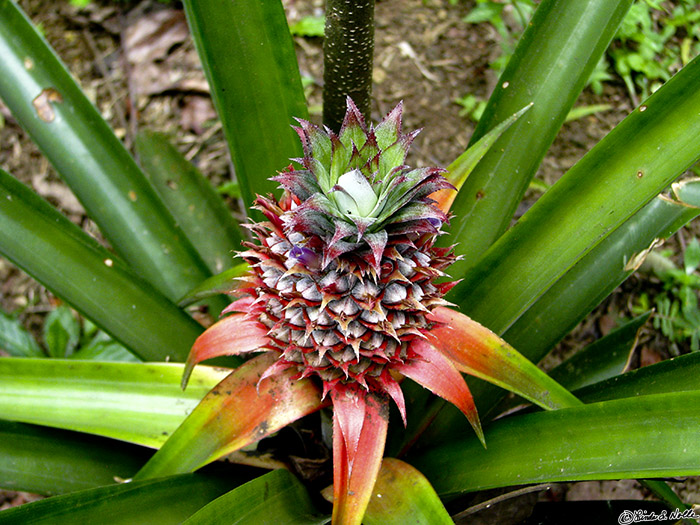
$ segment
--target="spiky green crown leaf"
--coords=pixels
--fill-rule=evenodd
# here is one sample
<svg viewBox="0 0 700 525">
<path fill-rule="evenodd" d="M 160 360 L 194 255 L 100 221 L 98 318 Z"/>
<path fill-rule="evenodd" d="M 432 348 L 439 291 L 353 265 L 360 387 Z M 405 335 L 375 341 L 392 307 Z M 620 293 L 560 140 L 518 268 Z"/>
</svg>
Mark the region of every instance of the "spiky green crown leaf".
<svg viewBox="0 0 700 525">
<path fill-rule="evenodd" d="M 305 168 L 297 171 L 291 166 L 274 178 L 292 196 L 296 206 L 285 218 L 285 230 L 288 235 L 296 232 L 317 236 L 323 240 L 323 265 L 342 254 L 368 245 L 373 255 L 373 266 L 377 267 L 390 236 L 410 233 L 438 233 L 447 216 L 435 206 L 429 195 L 440 189 L 453 187 L 441 174 L 445 171 L 437 167 L 412 169 L 404 164 L 408 150 L 418 131 L 405 134 L 401 133 L 402 103 L 398 104 L 377 126 L 366 126 L 364 119 L 349 96 L 347 102 L 348 109 L 340 132 L 336 134 L 326 127 L 322 128 L 298 118 L 300 126 L 295 128 L 301 139 L 305 157 L 296 160 Z"/>
</svg>

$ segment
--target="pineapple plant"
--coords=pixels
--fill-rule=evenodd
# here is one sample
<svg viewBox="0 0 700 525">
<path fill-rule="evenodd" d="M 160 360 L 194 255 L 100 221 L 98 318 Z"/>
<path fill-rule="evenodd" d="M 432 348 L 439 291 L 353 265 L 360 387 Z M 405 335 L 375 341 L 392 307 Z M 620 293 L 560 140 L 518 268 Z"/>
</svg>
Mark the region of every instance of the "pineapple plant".
<svg viewBox="0 0 700 525">
<path fill-rule="evenodd" d="M 434 245 L 448 216 L 431 196 L 450 203 L 440 193 L 454 189 L 438 167 L 412 169 L 403 163 L 416 132 L 402 133 L 402 104 L 397 105 L 379 124 L 369 126 L 349 96 L 346 114 L 338 134 L 299 118 L 297 130 L 305 156 L 297 160 L 300 170 L 290 165 L 273 178 L 284 190 L 281 198 L 257 196 L 255 207 L 268 220 L 247 225 L 258 241 L 242 243 L 248 249 L 238 254 L 250 265 L 250 271 L 236 281 L 232 294 L 237 298 L 223 313 L 233 313 L 215 324 L 197 339 L 188 358 L 183 385 L 196 362 L 219 356 L 267 352 L 260 365 L 247 372 L 258 387 L 273 376 L 292 383 L 306 378 L 309 389 L 319 388 L 320 398 L 308 408 L 319 408 L 328 396 L 333 404 L 334 523 L 357 523 L 365 511 L 379 470 L 388 427 L 389 401 L 393 399 L 406 425 L 406 405 L 399 382 L 404 375 L 456 405 L 465 415 L 483 444 L 484 438 L 471 393 L 459 370 L 477 375 L 518 392 L 546 408 L 578 402 L 573 396 L 539 371 L 494 334 L 460 313 L 448 309 L 444 295 L 455 285 L 444 272 L 456 258 L 451 248 Z M 508 364 L 526 371 L 529 381 L 517 385 L 508 374 Z M 449 337 L 458 327 L 476 340 L 472 344 Z M 170 447 L 166 444 L 150 463 L 157 464 Z M 150 477 L 159 471 L 147 464 L 144 469 Z M 249 443 L 231 436 L 237 443 L 229 451 Z M 289 413 L 288 422 L 305 413 Z"/>
<path fill-rule="evenodd" d="M 348 59 L 346 50 L 371 61 L 371 16 L 360 22 L 363 39 L 343 39 L 358 30 L 358 5 L 369 15 L 373 0 L 328 0 L 327 47 L 343 68 L 325 67 L 324 91 L 341 104 L 324 104 L 324 121 L 334 132 L 299 120 L 295 137 L 292 117 L 309 118 L 282 2 L 184 1 L 188 21 L 206 73 L 245 202 L 256 206 L 242 263 L 218 276 L 210 276 L 240 245 L 241 232 L 230 213 L 215 211 L 216 193 L 205 191 L 182 156 L 167 169 L 194 176 L 192 200 L 170 210 L 165 201 L 181 192 L 159 194 L 14 2 L 0 0 L 0 96 L 86 206 L 114 249 L 106 250 L 9 174 L 0 169 L 0 251 L 144 360 L 169 362 L 117 363 L 21 358 L 0 358 L 0 481 L 3 486 L 59 496 L 2 513 L 2 522 L 71 523 L 121 517 L 125 523 L 198 523 L 229 522 L 326 523 L 329 508 L 311 500 L 309 487 L 284 469 L 262 474 L 220 461 L 213 469 L 196 470 L 236 450 L 244 458 L 264 438 L 312 412 L 332 409 L 334 523 L 451 523 L 447 505 L 472 491 L 532 483 L 581 480 L 688 476 L 699 473 L 697 354 L 603 381 L 594 369 L 576 371 L 599 382 L 574 396 L 534 366 L 591 308 L 628 276 L 650 247 L 699 214 L 696 180 L 673 185 L 673 194 L 656 197 L 698 159 L 700 61 L 694 60 L 636 110 L 538 200 L 514 228 L 506 231 L 525 188 L 632 0 L 542 0 L 496 88 L 466 152 L 443 170 L 402 166 L 414 133 L 402 132 L 400 105 L 375 126 L 368 125 L 372 66 Z M 236 277 L 224 318 L 205 331 L 183 307 L 182 296 L 217 291 Z M 517 413 L 493 420 L 504 388 L 549 411 Z M 203 246 L 203 217 L 233 233 L 235 247 L 221 239 Z M 671 508 L 684 506 L 663 481 L 645 481 Z M 221 355 L 240 356 L 226 369 L 196 363 Z M 167 148 L 157 141 L 151 159 L 159 159 Z M 461 372 L 503 387 L 463 379 Z M 399 413 L 390 429 L 389 409 Z M 282 168 L 298 156 L 297 167 Z"/>
</svg>

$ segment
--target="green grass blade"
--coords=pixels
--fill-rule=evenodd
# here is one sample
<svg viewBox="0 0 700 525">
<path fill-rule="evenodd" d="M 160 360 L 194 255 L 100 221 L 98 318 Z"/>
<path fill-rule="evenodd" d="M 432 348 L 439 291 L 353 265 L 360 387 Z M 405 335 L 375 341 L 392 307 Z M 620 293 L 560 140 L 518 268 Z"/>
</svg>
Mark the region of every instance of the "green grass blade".
<svg viewBox="0 0 700 525">
<path fill-rule="evenodd" d="M 179 152 L 163 134 L 149 131 L 142 131 L 137 134 L 135 144 L 139 159 L 149 180 L 187 237 L 213 274 L 217 274 L 233 266 L 233 253 L 241 248 L 242 237 L 237 223 L 222 199 L 208 180 L 188 161 Z"/>
<path fill-rule="evenodd" d="M 414 458 L 412 463 L 427 476 L 441 497 L 448 497 L 471 491 L 511 485 L 543 482 L 684 476 L 700 474 L 700 442 L 697 438 L 697 430 L 700 424 L 700 391 L 652 395 L 604 402 L 550 412 L 511 417 L 494 423 L 484 430 L 488 449 L 484 449 L 477 439 L 461 439 L 426 451 Z"/>
<path fill-rule="evenodd" d="M 277 0 L 261 2 L 222 2 L 218 0 L 185 0 L 184 4 L 190 29 L 212 92 L 212 97 L 228 143 L 244 203 L 251 206 L 256 193 L 263 195 L 277 190 L 277 183 L 267 180 L 288 165 L 290 157 L 301 157 L 301 146 L 297 136 L 290 127 L 294 122 L 292 117 L 308 118 L 292 41 L 281 2 Z"/>
<path fill-rule="evenodd" d="M 148 458 L 151 453 L 147 449 L 94 436 L 0 420 L 0 489 L 24 491 L 46 495 L 62 494 L 115 483 L 117 478 L 126 479 L 133 475 Z M 4 513 L 0 513 L 0 523 L 4 523 Z"/>
<path fill-rule="evenodd" d="M 198 474 L 188 474 L 161 479 L 126 483 L 86 490 L 42 500 L 0 512 L 0 522 L 4 525 L 73 525 L 77 523 L 88 525 L 118 524 L 131 525 L 138 523 L 152 525 L 178 525 L 206 504 L 245 480 L 247 476 L 214 476 Z"/>
<path fill-rule="evenodd" d="M 549 288 L 587 253 L 626 221 L 700 157 L 700 143 L 696 140 L 700 133 L 700 59 L 695 59 L 663 86 L 640 107 L 631 114 L 571 169 L 533 206 L 509 232 L 503 235 L 451 293 L 451 299 L 462 307 L 467 314 L 498 333 L 503 333 Z"/>
<path fill-rule="evenodd" d="M 474 143 L 500 122 L 530 103 L 534 103 L 533 108 L 504 134 L 476 167 L 458 195 L 452 210 L 456 217 L 451 222 L 452 242 L 459 242 L 457 250 L 465 259 L 453 265 L 452 274 L 458 278 L 473 265 L 507 227 L 529 183 L 591 73 L 613 37 L 633 0 L 547 0 L 541 2 L 489 101 L 471 139 Z"/>
<path fill-rule="evenodd" d="M 138 277 L 119 259 L 106 250 L 37 195 L 4 171 L 0 171 L 0 252 L 142 358 L 156 361 L 168 358 L 175 361 L 184 361 L 194 340 L 202 331 L 201 326 L 147 283 Z"/>
<path fill-rule="evenodd" d="M 33 27 L 14 2 L 2 1 L 0 7 L 0 96 L 80 200 L 116 251 L 144 278 L 173 301 L 210 274 L 192 247 L 183 238 L 172 217 L 159 199 L 134 161 L 46 42 Z"/>
<path fill-rule="evenodd" d="M 325 524 L 330 518 L 326 516 L 320 516 L 312 503 L 308 493 L 301 483 L 288 471 L 280 469 L 268 473 L 246 483 L 211 502 L 186 520 L 183 525 L 210 525 L 216 523 L 230 523 L 269 524 L 278 523 L 288 525 L 300 525 Z"/>
<path fill-rule="evenodd" d="M 84 432 L 127 441 L 154 448 L 159 448 L 213 386 L 226 375 L 226 371 L 204 366 L 196 366 L 187 391 L 179 389 L 184 366 L 177 364 L 156 364 L 124 363 L 50 359 L 0 358 L 0 418 L 10 420 Z"/>
</svg>

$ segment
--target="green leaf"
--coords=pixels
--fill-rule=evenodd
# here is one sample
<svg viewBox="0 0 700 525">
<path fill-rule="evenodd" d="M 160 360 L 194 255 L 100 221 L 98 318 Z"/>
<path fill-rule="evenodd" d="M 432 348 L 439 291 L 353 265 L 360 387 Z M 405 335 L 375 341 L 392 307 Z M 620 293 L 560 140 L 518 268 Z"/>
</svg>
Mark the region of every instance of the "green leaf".
<svg viewBox="0 0 700 525">
<path fill-rule="evenodd" d="M 652 312 L 648 312 L 623 325 L 606 336 L 594 342 L 549 372 L 550 377 L 571 391 L 621 374 L 629 362 L 630 355 L 635 346 L 638 332 L 648 319 Z"/>
<path fill-rule="evenodd" d="M 238 183 L 234 181 L 231 181 L 224 183 L 216 188 L 218 194 L 228 195 L 230 197 L 234 199 L 240 199 L 241 195 L 240 188 Z"/>
<path fill-rule="evenodd" d="M 479 4 L 466 15 L 462 20 L 467 23 L 475 24 L 489 21 L 496 17 L 500 17 L 502 11 L 505 5 L 498 3 L 489 1 L 484 3 Z"/>
<path fill-rule="evenodd" d="M 697 378 L 700 371 L 700 353 L 688 354 L 628 372 L 583 388 L 577 391 L 585 402 L 589 403 L 636 396 L 694 390 L 697 388 Z"/>
<path fill-rule="evenodd" d="M 101 525 L 105 523 L 131 525 L 138 523 L 153 525 L 178 525 L 202 507 L 228 490 L 244 481 L 250 476 L 216 476 L 197 474 L 188 474 L 161 479 L 127 483 L 90 489 L 38 501 L 0 512 L 0 522 L 4 525 L 16 524 L 57 525 L 73 525 L 77 523 L 88 525 Z"/>
<path fill-rule="evenodd" d="M 490 129 L 530 103 L 534 103 L 532 110 L 503 134 L 474 170 L 458 195 L 452 210 L 456 216 L 450 223 L 450 243 L 458 242 L 457 252 L 465 258 L 451 267 L 451 274 L 458 279 L 474 264 L 509 225 L 514 212 L 536 170 L 599 59 L 604 52 L 633 0 L 583 0 L 579 1 L 547 0 L 540 3 L 485 109 L 470 142 L 475 143 Z"/>
<path fill-rule="evenodd" d="M 74 351 L 80 339 L 80 326 L 78 321 L 67 306 L 61 305 L 50 312 L 45 319 L 44 330 L 44 341 L 48 350 L 49 356 L 62 358 L 70 356 Z"/>
<path fill-rule="evenodd" d="M 685 250 L 684 257 L 684 267 L 686 274 L 690 275 L 697 269 L 700 264 L 700 243 L 697 238 L 693 238 L 687 246 Z"/>
<path fill-rule="evenodd" d="M 459 371 L 481 378 L 513 392 L 544 409 L 555 409 L 577 405 L 581 403 L 569 392 L 490 330 L 456 311 L 445 307 L 436 307 L 427 318 L 437 324 L 427 333 L 427 341 L 436 349 L 450 360 Z"/>
<path fill-rule="evenodd" d="M 612 377 L 619 376 L 627 366 L 636 342 L 638 332 L 650 317 L 651 311 L 631 320 L 604 337 L 587 346 L 553 369 L 548 374 L 551 378 L 570 391 L 603 381 Z M 498 412 L 502 413 L 520 404 L 518 398 L 506 400 L 498 406 Z"/>
<path fill-rule="evenodd" d="M 0 311 L 0 350 L 7 352 L 10 356 L 23 357 L 44 357 L 45 355 L 31 334 L 25 330 L 17 319 Z"/>
<path fill-rule="evenodd" d="M 307 118 L 307 112 L 292 40 L 281 2 L 277 0 L 261 2 L 222 2 L 218 0 L 185 0 L 184 5 L 191 32 L 212 92 L 212 96 L 228 143 L 244 202 L 249 205 L 257 194 L 264 195 L 277 190 L 277 184 L 267 179 L 289 164 L 289 158 L 301 156 L 301 146 L 296 135 L 290 127 L 294 122 L 292 117 Z"/>
<path fill-rule="evenodd" d="M 631 114 L 571 169 L 529 210 L 513 228 L 500 239 L 452 291 L 451 297 L 469 315 L 498 333 L 503 333 L 549 288 L 587 253 L 626 221 L 700 157 L 700 144 L 694 138 L 700 134 L 700 91 L 696 89 L 700 78 L 700 59 L 695 59 L 663 86 L 640 107 Z"/>
<path fill-rule="evenodd" d="M 0 418 L 11 420 L 85 432 L 157 448 L 161 446 L 212 387 L 225 375 L 228 371 L 204 366 L 195 367 L 188 390 L 184 392 L 179 387 L 184 366 L 178 364 L 115 363 L 51 359 L 0 358 Z"/>
<path fill-rule="evenodd" d="M 24 491 L 47 495 L 60 494 L 115 483 L 118 478 L 125 479 L 133 475 L 148 458 L 151 452 L 140 447 L 83 434 L 28 425 L 0 420 L 0 487 L 7 490 Z M 4 513 L 0 513 L 0 522 L 4 523 Z"/>
<path fill-rule="evenodd" d="M 448 167 L 445 176 L 458 192 L 470 174 L 478 163 L 493 145 L 496 140 L 515 122 L 533 106 L 529 104 L 512 115 L 497 125 L 471 146 L 453 162 Z M 449 205 L 443 204 L 437 199 L 442 210 L 449 209 Z M 450 190 L 444 190 L 454 199 L 455 193 Z M 451 199 L 447 201 L 451 203 Z"/>
<path fill-rule="evenodd" d="M 232 214 L 209 181 L 188 161 L 179 152 L 163 134 L 144 130 L 137 134 L 135 144 L 141 164 L 149 180 L 183 231 L 211 272 L 215 274 L 233 266 L 233 253 L 240 249 L 242 237 L 237 223 L 233 218 Z"/>
<path fill-rule="evenodd" d="M 184 361 L 194 340 L 203 331 L 201 326 L 147 283 L 138 277 L 119 259 L 101 246 L 37 195 L 4 171 L 0 171 L 0 252 L 122 343 L 143 358 L 156 361 L 169 358 L 175 361 Z"/>
<path fill-rule="evenodd" d="M 191 290 L 177 302 L 182 307 L 188 306 L 198 301 L 217 294 L 233 292 L 238 284 L 237 278 L 247 273 L 250 268 L 247 263 L 242 263 L 209 278 Z"/>
<path fill-rule="evenodd" d="M 454 524 L 447 511 L 433 488 L 423 474 L 410 465 L 397 459 L 386 458 L 382 461 L 382 465 L 375 485 L 371 499 L 362 522 L 367 525 L 402 525 L 410 523 L 417 525 L 449 525 Z"/>
<path fill-rule="evenodd" d="M 138 273 L 171 299 L 176 299 L 210 274 L 203 263 L 175 225 L 174 221 L 132 158 L 94 107 L 85 96 L 66 68 L 13 1 L 2 1 L 0 7 L 0 96 L 73 191 L 114 248 Z"/>
<path fill-rule="evenodd" d="M 71 359 L 98 361 L 105 361 L 128 362 L 137 363 L 142 361 L 120 344 L 114 341 L 95 341 L 86 346 L 81 348 L 70 356 Z"/>
<path fill-rule="evenodd" d="M 477 439 L 463 439 L 430 449 L 414 457 L 411 463 L 427 476 L 441 497 L 446 498 L 471 491 L 511 485 L 543 482 L 684 476 L 700 474 L 700 442 L 697 438 L 697 429 L 700 424 L 700 391 L 652 395 L 604 402 L 549 412 L 510 417 L 494 423 L 484 430 L 488 449 L 484 450 Z"/>
<path fill-rule="evenodd" d="M 303 485 L 291 474 L 285 470 L 275 470 L 246 483 L 211 502 L 186 520 L 183 525 L 208 525 L 216 523 L 233 523 L 302 525 L 325 524 L 330 517 L 319 515 Z"/>
</svg>

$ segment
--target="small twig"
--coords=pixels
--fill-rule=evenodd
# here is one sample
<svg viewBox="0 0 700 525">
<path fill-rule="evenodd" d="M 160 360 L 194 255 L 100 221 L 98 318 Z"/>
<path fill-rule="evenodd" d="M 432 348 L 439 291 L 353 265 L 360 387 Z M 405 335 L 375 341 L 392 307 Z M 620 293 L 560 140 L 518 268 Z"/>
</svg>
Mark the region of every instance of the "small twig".
<svg viewBox="0 0 700 525">
<path fill-rule="evenodd" d="M 127 25 L 125 15 L 121 12 L 119 16 L 120 26 L 120 43 L 122 51 L 121 56 L 121 62 L 124 73 L 126 77 L 127 93 L 127 99 L 129 111 L 129 119 L 130 127 L 128 127 L 128 134 L 132 137 L 136 137 L 138 130 L 138 121 L 137 100 L 134 94 L 132 75 L 132 67 L 127 57 L 129 49 L 126 43 L 125 32 Z"/>
<path fill-rule="evenodd" d="M 405 41 L 401 41 L 397 45 L 402 55 L 412 60 L 419 71 L 424 77 L 433 82 L 439 82 L 439 78 L 429 71 L 422 62 L 410 44 Z"/>
<path fill-rule="evenodd" d="M 86 44 L 94 58 L 96 67 L 103 79 L 111 100 L 111 106 L 116 108 L 114 112 L 120 127 L 124 129 L 126 134 L 125 140 L 128 148 L 131 142 L 131 138 L 129 134 L 129 128 L 125 117 L 123 104 L 121 103 L 104 63 L 104 58 L 102 54 L 99 50 L 93 37 L 88 30 L 84 30 L 83 34 Z"/>
<path fill-rule="evenodd" d="M 196 144 L 184 155 L 187 160 L 190 161 L 200 152 L 206 142 L 214 135 L 220 130 L 222 129 L 222 125 L 220 121 L 216 121 L 207 131 L 197 138 Z"/>
<path fill-rule="evenodd" d="M 541 490 L 548 490 L 551 486 L 551 484 L 542 484 L 525 487 L 506 493 L 473 506 L 453 516 L 454 520 L 460 519 L 480 511 L 491 507 L 491 506 L 516 497 Z"/>
</svg>

